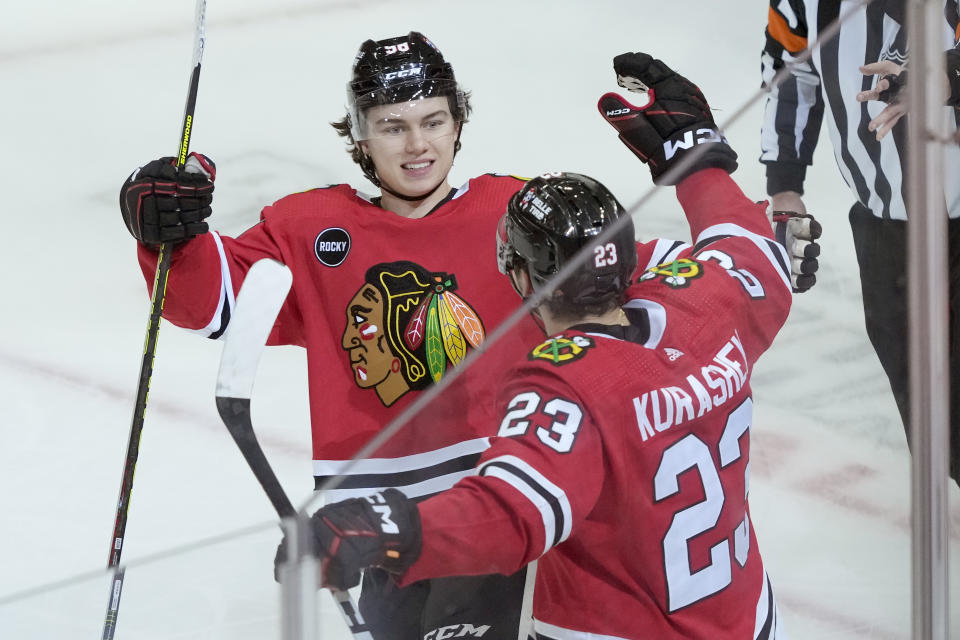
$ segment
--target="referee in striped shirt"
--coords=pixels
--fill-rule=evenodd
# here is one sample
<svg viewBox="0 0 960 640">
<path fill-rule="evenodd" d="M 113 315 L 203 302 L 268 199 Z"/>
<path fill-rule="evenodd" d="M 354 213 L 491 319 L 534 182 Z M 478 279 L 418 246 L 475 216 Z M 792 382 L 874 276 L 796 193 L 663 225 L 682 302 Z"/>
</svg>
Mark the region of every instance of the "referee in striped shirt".
<svg viewBox="0 0 960 640">
<path fill-rule="evenodd" d="M 904 189 L 905 135 L 904 109 L 895 95 L 905 82 L 908 51 L 906 40 L 905 0 L 876 0 L 864 7 L 858 0 L 770 0 L 762 69 L 764 83 L 769 89 L 762 130 L 762 163 L 766 165 L 767 188 L 774 210 L 806 212 L 802 199 L 806 169 L 811 163 L 822 124 L 825 119 L 838 165 L 854 199 L 849 215 L 860 272 L 867 334 L 889 379 L 904 425 L 909 424 L 909 383 L 907 367 L 906 208 Z M 945 198 L 948 215 L 950 288 L 951 450 L 951 476 L 960 483 L 960 143 L 946 152 Z M 960 0 L 944 0 L 943 32 L 951 94 L 944 112 L 956 136 L 960 123 Z M 798 63 L 796 57 L 842 14 L 845 18 L 838 36 L 817 48 L 808 62 Z M 774 75 L 785 66 L 792 71 L 778 87 L 771 86 Z"/>
</svg>

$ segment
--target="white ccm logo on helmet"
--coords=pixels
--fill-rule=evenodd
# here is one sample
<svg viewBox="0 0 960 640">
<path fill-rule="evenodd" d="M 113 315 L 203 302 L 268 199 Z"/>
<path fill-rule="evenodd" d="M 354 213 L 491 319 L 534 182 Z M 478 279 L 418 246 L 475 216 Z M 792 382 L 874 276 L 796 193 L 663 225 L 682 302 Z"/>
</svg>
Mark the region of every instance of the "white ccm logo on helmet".
<svg viewBox="0 0 960 640">
<path fill-rule="evenodd" d="M 716 131 L 708 128 L 696 129 L 696 138 L 694 138 L 694 131 L 689 131 L 685 132 L 682 139 L 674 140 L 668 140 L 664 142 L 665 159 L 669 160 L 675 155 L 678 150 L 685 149 L 689 149 L 698 144 L 714 142 L 724 142 L 725 138 Z"/>
<path fill-rule="evenodd" d="M 384 80 L 392 80 L 394 79 L 421 75 L 422 69 L 422 65 L 418 65 L 411 68 L 384 74 Z"/>
</svg>

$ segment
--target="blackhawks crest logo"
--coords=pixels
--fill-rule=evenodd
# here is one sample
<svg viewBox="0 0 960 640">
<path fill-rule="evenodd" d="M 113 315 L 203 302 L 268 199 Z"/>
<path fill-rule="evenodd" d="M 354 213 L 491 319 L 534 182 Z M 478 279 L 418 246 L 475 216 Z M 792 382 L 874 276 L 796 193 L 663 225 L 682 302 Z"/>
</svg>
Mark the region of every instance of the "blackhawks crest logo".
<svg viewBox="0 0 960 640">
<path fill-rule="evenodd" d="M 389 406 L 410 390 L 422 389 L 442 379 L 448 365 L 455 366 L 463 360 L 470 347 L 478 348 L 486 337 L 482 321 L 472 306 L 457 293 L 458 287 L 455 275 L 442 272 L 432 272 L 413 262 L 400 261 L 374 265 L 365 273 L 365 283 L 353 296 L 346 308 L 346 321 L 341 346 L 347 352 L 355 383 L 362 388 L 373 388 L 384 405 Z"/>
<path fill-rule="evenodd" d="M 703 272 L 702 265 L 696 261 L 688 258 L 681 258 L 671 262 L 658 265 L 647 270 L 640 276 L 639 280 L 650 280 L 661 276 L 663 283 L 673 288 L 681 288 L 689 286 L 692 280 L 701 276 Z"/>
<path fill-rule="evenodd" d="M 589 349 L 595 346 L 595 342 L 591 338 L 584 336 L 576 336 L 569 338 L 562 336 L 554 336 L 538 346 L 528 354 L 528 359 L 533 361 L 540 360 L 545 360 L 556 366 L 564 365 L 584 357 Z"/>
</svg>

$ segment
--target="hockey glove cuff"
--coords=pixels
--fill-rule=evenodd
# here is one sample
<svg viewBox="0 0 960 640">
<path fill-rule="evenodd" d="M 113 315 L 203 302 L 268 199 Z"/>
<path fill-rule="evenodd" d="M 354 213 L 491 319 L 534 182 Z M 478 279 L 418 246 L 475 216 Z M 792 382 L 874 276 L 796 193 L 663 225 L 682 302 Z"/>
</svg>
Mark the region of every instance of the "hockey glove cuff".
<svg viewBox="0 0 960 640">
<path fill-rule="evenodd" d="M 705 168 L 720 168 L 731 174 L 737 167 L 737 156 L 717 127 L 705 98 L 699 88 L 684 77 L 676 73 L 661 61 L 639 52 L 620 54 L 613 62 L 619 85 L 633 92 L 648 92 L 648 102 L 642 106 L 633 105 L 617 93 L 607 93 L 600 98 L 598 105 L 601 114 L 619 133 L 619 137 L 630 150 L 649 166 L 655 184 L 676 184 L 688 175 Z M 681 164 L 685 167 L 682 171 L 670 171 Z M 690 155 L 695 155 L 695 160 L 684 160 Z"/>
<path fill-rule="evenodd" d="M 322 586 L 344 590 L 358 585 L 362 569 L 375 566 L 399 575 L 405 572 L 419 557 L 422 545 L 422 534 L 419 513 L 415 503 L 394 488 L 367 497 L 351 499 L 323 507 L 312 518 L 317 553 L 321 560 Z"/>
<path fill-rule="evenodd" d="M 790 211 L 771 211 L 767 213 L 770 216 L 775 238 L 785 249 L 790 261 L 792 289 L 794 293 L 802 293 L 813 287 L 816 282 L 815 274 L 819 267 L 820 245 L 815 241 L 821 236 L 822 228 L 812 215 Z"/>
<path fill-rule="evenodd" d="M 208 232 L 208 224 L 204 221 L 212 212 L 211 206 L 216 172 L 215 163 L 203 154 L 191 153 L 183 169 L 178 170 L 173 157 L 165 157 L 152 161 L 134 171 L 121 187 L 120 200 L 121 213 L 128 230 L 138 241 L 147 246 L 156 246 L 162 243 L 180 241 Z"/>
</svg>

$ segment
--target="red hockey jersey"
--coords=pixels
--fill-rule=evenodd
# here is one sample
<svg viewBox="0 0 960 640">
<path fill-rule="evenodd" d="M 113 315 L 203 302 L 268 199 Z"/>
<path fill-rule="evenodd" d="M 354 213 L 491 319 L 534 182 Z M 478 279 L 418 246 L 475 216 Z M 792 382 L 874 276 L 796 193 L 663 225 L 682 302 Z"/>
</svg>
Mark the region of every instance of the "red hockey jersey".
<svg viewBox="0 0 960 640">
<path fill-rule="evenodd" d="M 293 269 L 293 286 L 272 333 L 270 344 L 292 344 L 307 347 L 314 467 L 317 486 L 342 471 L 349 476 L 330 497 L 333 501 L 395 486 L 413 498 L 445 489 L 472 472 L 493 431 L 493 381 L 499 381 L 504 366 L 492 364 L 506 357 L 521 357 L 529 345 L 543 338 L 538 326 L 527 316 L 427 408 L 371 457 L 346 467 L 349 459 L 435 380 L 440 379 L 521 304 L 508 279 L 498 272 L 495 259 L 495 229 L 510 197 L 523 185 L 517 177 L 487 174 L 468 181 L 426 217 L 412 220 L 384 210 L 345 184 L 287 196 L 262 211 L 261 221 L 236 239 L 214 233 L 204 234 L 182 245 L 174 252 L 163 317 L 178 325 L 216 339 L 225 329 L 246 270 L 260 258 L 275 258 Z M 150 287 L 156 267 L 156 252 L 140 247 L 140 264 Z M 656 251 L 659 259 L 679 249 L 680 243 L 654 242 L 644 254 Z"/>
<path fill-rule="evenodd" d="M 495 228 L 509 198 L 523 183 L 512 176 L 484 175 L 471 180 L 425 217 L 411 220 L 386 211 L 345 184 L 292 194 L 263 209 L 260 222 L 235 239 L 210 232 L 191 240 L 174 252 L 163 317 L 178 325 L 217 338 L 225 329 L 246 270 L 259 259 L 271 257 L 289 266 L 293 273 L 293 286 L 271 334 L 270 344 L 291 344 L 307 347 L 314 467 L 317 485 L 342 470 L 350 458 L 432 382 L 441 379 L 521 303 L 495 262 Z M 470 425 L 490 425 L 492 402 L 469 403 L 467 393 L 491 353 L 477 361 L 478 370 L 447 390 L 419 421 L 409 424 L 369 459 L 349 468 L 349 477 L 330 499 L 340 499 L 394 485 L 414 497 L 445 489 L 470 472 L 489 441 Z M 517 352 L 543 335 L 527 317 L 497 348 Z M 156 252 L 140 247 L 141 265 L 149 286 L 156 268 Z"/>
<path fill-rule="evenodd" d="M 460 481 L 453 489 L 419 503 L 424 545 L 419 559 L 402 577 L 403 583 L 444 575 L 510 573 L 539 557 L 534 598 L 535 631 L 541 636 L 563 640 L 607 638 L 775 638 L 779 621 L 752 527 L 748 508 L 750 431 L 752 426 L 751 369 L 787 318 L 791 297 L 784 252 L 771 238 L 763 207 L 747 200 L 724 172 L 709 169 L 687 178 L 676 189 L 697 241 L 666 263 L 646 269 L 631 290 L 633 306 L 644 310 L 643 319 L 629 328 L 582 324 L 542 342 L 512 371 L 499 396 L 498 436 L 481 458 L 477 475 Z"/>
</svg>

